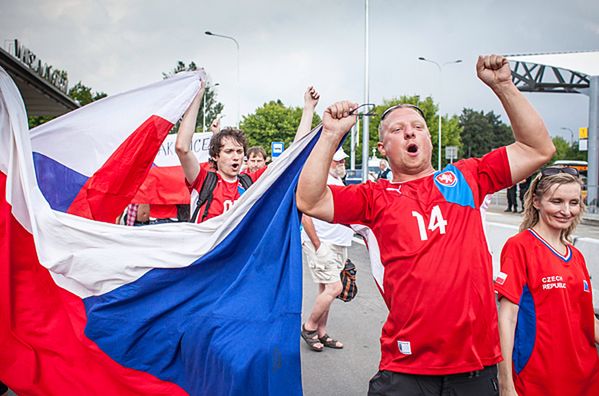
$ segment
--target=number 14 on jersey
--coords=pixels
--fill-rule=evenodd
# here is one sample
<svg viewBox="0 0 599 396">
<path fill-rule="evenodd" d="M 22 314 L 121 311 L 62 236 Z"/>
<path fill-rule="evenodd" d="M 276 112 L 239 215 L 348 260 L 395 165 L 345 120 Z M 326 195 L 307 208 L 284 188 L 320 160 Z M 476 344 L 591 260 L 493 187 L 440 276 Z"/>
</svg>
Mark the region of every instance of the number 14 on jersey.
<svg viewBox="0 0 599 396">
<path fill-rule="evenodd" d="M 427 229 L 433 232 L 438 228 L 441 235 L 446 233 L 445 227 L 447 226 L 447 222 L 444 218 L 438 205 L 435 205 L 432 209 L 430 216 L 428 227 L 426 228 L 424 219 L 423 215 L 416 211 L 412 211 L 412 216 L 415 217 L 417 222 L 421 240 L 424 241 L 428 239 Z"/>
</svg>

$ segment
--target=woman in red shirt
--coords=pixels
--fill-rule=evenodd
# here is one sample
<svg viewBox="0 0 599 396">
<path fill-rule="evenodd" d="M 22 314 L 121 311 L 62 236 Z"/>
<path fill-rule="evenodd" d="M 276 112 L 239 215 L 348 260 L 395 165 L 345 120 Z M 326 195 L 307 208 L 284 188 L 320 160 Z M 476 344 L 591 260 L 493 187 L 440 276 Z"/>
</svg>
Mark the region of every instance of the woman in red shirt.
<svg viewBox="0 0 599 396">
<path fill-rule="evenodd" d="M 571 236 L 581 217 L 584 207 L 581 197 L 581 183 L 576 169 L 570 168 L 549 167 L 544 169 L 532 182 L 525 199 L 524 219 L 519 233 L 506 242 L 501 255 L 501 270 L 495 282 L 495 288 L 500 298 L 499 321 L 501 348 L 504 361 L 499 364 L 499 382 L 502 396 L 511 395 L 527 396 L 532 395 L 599 395 L 599 358 L 595 344 L 599 342 L 599 323 L 594 315 L 590 279 L 583 256 L 572 244 Z"/>
</svg>

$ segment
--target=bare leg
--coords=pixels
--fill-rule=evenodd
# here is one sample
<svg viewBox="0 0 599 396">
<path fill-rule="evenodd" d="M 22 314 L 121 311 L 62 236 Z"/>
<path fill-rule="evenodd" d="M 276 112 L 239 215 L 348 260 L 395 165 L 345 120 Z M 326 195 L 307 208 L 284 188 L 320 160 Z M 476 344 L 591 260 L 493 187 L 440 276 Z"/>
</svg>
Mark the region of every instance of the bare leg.
<svg viewBox="0 0 599 396">
<path fill-rule="evenodd" d="M 319 338 L 326 334 L 326 325 L 331 304 L 339 294 L 342 288 L 341 281 L 336 281 L 338 282 L 327 284 L 319 284 L 319 293 L 315 301 L 311 314 L 305 324 L 305 329 L 309 331 L 317 330 Z"/>
</svg>

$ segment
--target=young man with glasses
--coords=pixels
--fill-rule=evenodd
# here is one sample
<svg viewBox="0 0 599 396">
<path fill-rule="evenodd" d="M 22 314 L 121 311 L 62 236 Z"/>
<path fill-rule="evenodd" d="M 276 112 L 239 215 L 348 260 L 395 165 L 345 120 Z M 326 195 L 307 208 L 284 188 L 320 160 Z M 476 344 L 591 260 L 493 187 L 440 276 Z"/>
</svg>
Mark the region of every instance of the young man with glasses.
<svg viewBox="0 0 599 396">
<path fill-rule="evenodd" d="M 431 164 L 432 146 L 430 134 L 421 110 L 411 104 L 394 106 L 383 113 L 379 129 L 378 151 L 389 160 L 394 180 L 343 187 L 326 186 L 327 167 L 342 137 L 356 123 L 355 103 L 344 101 L 333 104 L 324 112 L 322 133 L 300 176 L 297 193 L 298 208 L 310 216 L 334 223 L 363 224 L 370 228 L 380 251 L 380 267 L 373 272 L 390 312 L 382 331 L 380 372 L 370 382 L 369 395 L 426 395 L 430 394 L 483 395 L 497 394 L 496 364 L 501 360 L 497 323 L 497 313 L 492 281 L 492 267 L 481 218 L 480 207 L 486 196 L 522 180 L 550 159 L 555 149 L 541 118 L 512 82 L 508 61 L 500 55 L 479 57 L 476 68 L 478 76 L 499 98 L 511 122 L 516 142 L 493 151 L 481 158 L 465 159 L 436 171 Z"/>
</svg>

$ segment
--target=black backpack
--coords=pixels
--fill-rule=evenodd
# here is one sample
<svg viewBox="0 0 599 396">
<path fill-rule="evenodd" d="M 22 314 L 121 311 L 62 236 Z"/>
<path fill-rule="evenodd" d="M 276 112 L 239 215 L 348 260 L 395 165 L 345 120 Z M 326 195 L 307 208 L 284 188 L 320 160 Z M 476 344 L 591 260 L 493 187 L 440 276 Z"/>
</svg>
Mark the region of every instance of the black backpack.
<svg viewBox="0 0 599 396">
<path fill-rule="evenodd" d="M 206 177 L 199 192 L 199 197 L 196 203 L 195 209 L 191 217 L 190 222 L 195 223 L 201 207 L 206 203 L 206 207 L 204 211 L 200 222 L 203 222 L 206 218 L 208 214 L 209 208 L 213 198 L 213 192 L 216 186 L 218 179 L 216 172 L 208 172 Z M 248 174 L 239 174 L 238 179 L 244 189 L 247 190 L 251 186 L 253 182 L 251 178 Z"/>
<path fill-rule="evenodd" d="M 345 262 L 344 268 L 341 270 L 340 275 L 342 285 L 342 289 L 341 293 L 336 297 L 345 302 L 351 301 L 356 295 L 358 291 L 356 280 L 356 268 L 349 258 Z"/>
</svg>

